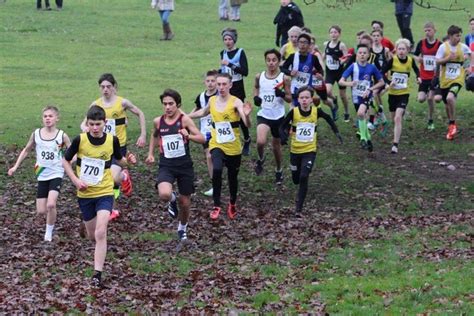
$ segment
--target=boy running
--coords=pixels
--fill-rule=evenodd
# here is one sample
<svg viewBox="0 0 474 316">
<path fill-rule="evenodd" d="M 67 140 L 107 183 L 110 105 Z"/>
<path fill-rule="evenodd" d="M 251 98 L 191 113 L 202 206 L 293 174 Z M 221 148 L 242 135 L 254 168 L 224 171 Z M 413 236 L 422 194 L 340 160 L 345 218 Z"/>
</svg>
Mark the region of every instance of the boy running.
<svg viewBox="0 0 474 316">
<path fill-rule="evenodd" d="M 431 131 L 435 129 L 433 119 L 435 99 L 434 99 L 436 87 L 432 84 L 436 82 L 433 80 L 436 76 L 436 64 L 435 55 L 441 44 L 439 40 L 435 38 L 436 29 L 432 22 L 427 22 L 424 26 L 425 38 L 419 41 L 414 52 L 414 57 L 420 66 L 420 76 L 422 81 L 419 86 L 417 99 L 421 104 L 426 100 L 428 104 L 428 124 L 427 129 Z"/>
<path fill-rule="evenodd" d="M 290 82 L 290 78 L 279 71 L 279 65 L 281 57 L 280 53 L 275 48 L 265 51 L 264 56 L 267 69 L 256 75 L 254 86 L 254 105 L 261 108 L 257 114 L 257 149 L 258 157 L 254 169 L 257 176 L 262 174 L 264 161 L 265 161 L 264 150 L 267 140 L 268 133 L 270 132 L 272 136 L 272 147 L 276 165 L 275 176 L 275 183 L 278 185 L 282 184 L 283 179 L 283 175 L 281 166 L 282 158 L 281 146 L 279 136 L 279 127 L 285 115 L 285 101 L 291 102 Z"/>
<path fill-rule="evenodd" d="M 154 153 L 155 148 L 159 145 L 160 154 L 159 168 L 156 187 L 158 191 L 159 196 L 162 201 L 168 202 L 168 211 L 173 218 L 178 217 L 179 221 L 178 226 L 178 238 L 181 243 L 187 240 L 187 226 L 190 214 L 190 197 L 194 192 L 194 170 L 189 148 L 189 141 L 205 144 L 205 139 L 195 125 L 191 118 L 184 114 L 180 111 L 181 103 L 181 96 L 177 91 L 170 89 L 166 89 L 160 96 L 161 103 L 163 104 L 164 114 L 154 119 L 154 128 L 153 135 L 150 140 L 149 151 L 146 163 L 151 164 L 155 162 Z M 177 202 L 178 198 L 176 192 L 173 192 L 173 182 L 177 181 L 179 196 L 179 213 Z"/>
<path fill-rule="evenodd" d="M 191 113 L 195 112 L 199 110 L 208 106 L 209 98 L 212 96 L 217 95 L 216 78 L 218 72 L 215 70 L 211 70 L 206 73 L 206 76 L 204 82 L 206 90 L 202 92 L 196 97 L 195 102 L 195 107 Z M 211 135 L 212 124 L 212 120 L 210 114 L 200 119 L 200 130 L 204 137 L 206 141 L 203 145 L 209 175 L 212 180 L 212 161 L 211 156 L 209 150 L 209 142 Z M 204 192 L 204 195 L 208 196 L 212 196 L 212 186 L 210 189 Z"/>
<path fill-rule="evenodd" d="M 395 42 L 396 53 L 383 69 L 382 73 L 384 74 L 390 71 L 390 82 L 388 94 L 388 99 L 389 107 L 394 125 L 393 145 L 391 151 L 392 154 L 398 154 L 398 147 L 402 130 L 402 119 L 408 105 L 409 97 L 409 88 L 408 84 L 410 73 L 413 70 L 416 75 L 416 80 L 418 84 L 421 83 L 421 78 L 419 78 L 419 70 L 413 58 L 408 55 L 410 48 L 410 41 L 406 39 L 400 39 Z"/>
<path fill-rule="evenodd" d="M 441 45 L 440 46 L 436 54 L 436 63 L 440 65 L 440 85 L 442 98 L 446 108 L 446 112 L 449 120 L 448 131 L 446 137 L 447 140 L 453 140 L 457 133 L 458 132 L 456 123 L 455 108 L 458 94 L 464 83 L 465 78 L 464 61 L 470 57 L 471 52 L 470 48 L 461 42 L 462 28 L 452 25 L 447 29 L 448 40 Z"/>
<path fill-rule="evenodd" d="M 63 168 L 77 189 L 78 201 L 88 238 L 95 241 L 94 262 L 94 274 L 92 278 L 92 286 L 102 288 L 101 278 L 107 250 L 107 228 L 114 201 L 114 183 L 111 168 L 113 159 L 122 167 L 127 166 L 127 161 L 122 155 L 119 139 L 110 133 L 105 133 L 104 129 L 106 125 L 106 113 L 102 107 L 94 105 L 89 108 L 86 118 L 87 133 L 83 133 L 74 138 L 63 159 Z M 76 154 L 77 156 L 76 173 L 73 169 L 71 161 Z"/>
<path fill-rule="evenodd" d="M 304 86 L 297 90 L 296 94 L 298 98 L 298 106 L 291 109 L 286 116 L 279 129 L 282 146 L 287 144 L 288 139 L 291 135 L 290 158 L 290 166 L 293 183 L 299 186 L 295 206 L 295 212 L 298 214 L 302 212 L 305 198 L 308 190 L 308 186 L 309 176 L 313 167 L 316 158 L 317 146 L 317 122 L 319 117 L 325 118 L 342 144 L 342 139 L 336 126 L 330 116 L 319 108 L 313 105 L 314 90 L 310 87 Z"/>
<path fill-rule="evenodd" d="M 226 28 L 221 33 L 225 48 L 225 49 L 220 52 L 221 64 L 220 73 L 228 73 L 232 78 L 232 82 L 230 94 L 238 98 L 244 103 L 246 96 L 243 77 L 248 76 L 248 64 L 246 55 L 244 49 L 235 47 L 238 37 L 237 30 L 232 28 Z M 244 139 L 244 143 L 242 151 L 243 155 L 248 156 L 250 153 L 250 146 L 251 140 L 248 127 L 241 120 L 240 125 Z"/>
<path fill-rule="evenodd" d="M 37 189 L 36 207 L 38 215 L 46 214 L 46 231 L 44 237 L 44 241 L 51 242 L 57 215 L 57 210 L 56 205 L 64 174 L 64 169 L 62 165 L 62 158 L 65 148 L 70 147 L 70 141 L 68 136 L 63 131 L 58 129 L 56 125 L 59 120 L 59 111 L 57 107 L 49 105 L 44 108 L 42 112 L 43 127 L 35 130 L 31 135 L 27 144 L 21 152 L 14 166 L 8 170 L 8 175 L 12 177 L 20 165 L 34 146 L 36 153 L 36 163 L 34 169 L 38 180 Z"/>
<path fill-rule="evenodd" d="M 190 114 L 191 119 L 211 114 L 213 125 L 209 147 L 211 154 L 213 166 L 212 178 L 213 186 L 213 194 L 214 206 L 210 214 L 210 218 L 214 220 L 218 219 L 221 209 L 221 199 L 222 177 L 223 167 L 227 166 L 228 181 L 230 196 L 230 202 L 227 209 L 227 214 L 230 219 L 234 219 L 237 214 L 236 204 L 238 189 L 238 175 L 241 162 L 242 151 L 240 139 L 240 133 L 239 126 L 241 121 L 248 127 L 250 127 L 250 115 L 252 108 L 249 103 L 243 104 L 240 99 L 230 94 L 230 90 L 232 85 L 232 79 L 230 75 L 225 73 L 217 74 L 217 83 L 218 95 L 211 97 L 209 101 L 209 106 L 200 110 Z"/>
<path fill-rule="evenodd" d="M 129 100 L 116 95 L 117 87 L 117 83 L 114 77 L 111 73 L 106 73 L 101 75 L 98 81 L 99 86 L 102 96 L 90 105 L 97 105 L 103 108 L 106 113 L 106 124 L 104 128 L 104 132 L 117 136 L 120 142 L 122 156 L 130 156 L 130 161 L 132 164 L 136 162 L 135 156 L 127 151 L 127 128 L 128 120 L 126 112 L 127 110 L 136 115 L 139 119 L 141 133 L 136 143 L 137 147 L 144 147 L 146 143 L 146 134 L 145 117 L 142 111 Z M 117 199 L 120 193 L 118 189 L 120 186 L 125 196 L 130 196 L 132 192 L 132 184 L 130 175 L 127 169 L 123 169 L 117 164 L 112 160 L 111 170 L 114 181 L 114 194 Z M 115 209 L 111 214 L 111 220 L 119 216 L 119 212 Z M 82 131 L 87 132 L 86 118 L 81 125 Z"/>
<path fill-rule="evenodd" d="M 367 124 L 367 112 L 372 100 L 372 95 L 374 90 L 382 88 L 385 84 L 381 75 L 375 65 L 368 63 L 368 58 L 370 54 L 370 49 L 368 46 L 360 44 L 357 48 L 357 61 L 350 66 L 344 72 L 339 82 L 340 86 L 352 87 L 352 98 L 358 118 L 358 125 L 361 144 L 361 148 L 366 149 L 371 153 L 373 150 L 373 146 Z M 352 77 L 352 81 L 347 81 L 348 77 Z"/>
</svg>

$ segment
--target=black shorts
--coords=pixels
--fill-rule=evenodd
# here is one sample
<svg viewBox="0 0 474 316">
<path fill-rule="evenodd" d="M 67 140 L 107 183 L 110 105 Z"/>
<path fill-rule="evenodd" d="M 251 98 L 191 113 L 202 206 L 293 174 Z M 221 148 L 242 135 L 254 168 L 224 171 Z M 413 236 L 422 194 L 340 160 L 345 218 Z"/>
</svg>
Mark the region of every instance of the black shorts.
<svg viewBox="0 0 474 316">
<path fill-rule="evenodd" d="M 122 156 L 122 157 L 126 157 L 127 151 L 127 146 L 125 145 L 126 146 L 121 146 L 120 148 L 120 152 Z M 118 165 L 118 164 L 117 160 L 113 157 L 112 158 L 112 164 L 117 165 Z"/>
<path fill-rule="evenodd" d="M 280 138 L 279 132 L 279 128 L 284 119 L 284 117 L 280 118 L 276 120 L 272 120 L 259 116 L 257 116 L 257 126 L 261 124 L 263 124 L 269 126 L 270 128 L 271 133 L 272 137 L 276 138 Z"/>
<path fill-rule="evenodd" d="M 114 195 L 97 197 L 91 198 L 78 198 L 78 202 L 82 215 L 84 221 L 89 221 L 93 219 L 97 216 L 97 212 L 103 210 L 111 212 L 113 207 L 114 199 Z"/>
<path fill-rule="evenodd" d="M 327 90 L 325 89 L 319 89 L 321 90 L 315 89 L 316 94 L 320 97 L 321 100 L 326 101 L 328 98 Z"/>
<path fill-rule="evenodd" d="M 334 85 L 336 82 L 338 85 L 340 90 L 344 90 L 347 88 L 344 86 L 339 85 L 338 81 L 341 79 L 343 72 L 344 71 L 338 70 L 334 71 L 326 70 L 325 79 L 325 83 L 328 84 Z"/>
<path fill-rule="evenodd" d="M 62 178 L 53 178 L 53 179 L 42 181 L 38 181 L 37 188 L 37 199 L 47 198 L 49 193 L 49 191 L 56 191 L 59 193 L 61 188 L 62 182 Z"/>
<path fill-rule="evenodd" d="M 452 85 L 447 88 L 442 88 L 440 89 L 442 97 L 443 102 L 446 104 L 447 102 L 447 97 L 450 92 L 454 94 L 454 95 L 456 98 L 458 94 L 462 87 L 461 85 L 457 83 L 453 83 Z"/>
<path fill-rule="evenodd" d="M 393 95 L 389 94 L 388 99 L 389 107 L 389 111 L 391 112 L 395 112 L 397 108 L 401 108 L 406 109 L 409 99 L 409 94 L 397 95 Z"/>
<path fill-rule="evenodd" d="M 430 91 L 435 91 L 436 89 L 436 87 L 432 84 L 432 80 L 422 80 L 422 81 L 419 86 L 418 91 L 418 92 L 422 92 L 427 93 Z"/>
<path fill-rule="evenodd" d="M 179 194 L 182 195 L 188 196 L 194 193 L 194 173 L 193 164 L 185 166 L 159 166 L 158 175 L 156 179 L 156 183 L 157 185 L 163 182 L 173 184 L 176 180 Z"/>
</svg>

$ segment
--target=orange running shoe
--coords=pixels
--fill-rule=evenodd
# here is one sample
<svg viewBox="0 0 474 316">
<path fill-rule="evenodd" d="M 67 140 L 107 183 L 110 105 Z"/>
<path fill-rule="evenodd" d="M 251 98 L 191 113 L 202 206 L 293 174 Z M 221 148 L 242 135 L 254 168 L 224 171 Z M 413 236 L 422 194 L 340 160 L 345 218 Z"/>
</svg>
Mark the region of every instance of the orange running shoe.
<svg viewBox="0 0 474 316">
<path fill-rule="evenodd" d="M 218 219 L 221 209 L 220 207 L 214 206 L 210 214 L 210 218 L 214 220 Z"/>
<path fill-rule="evenodd" d="M 125 169 L 121 172 L 123 172 L 124 178 L 121 184 L 121 189 L 124 195 L 128 197 L 130 197 L 132 193 L 133 188 L 132 187 L 132 183 L 130 175 L 128 170 L 126 169 Z"/>
<path fill-rule="evenodd" d="M 234 219 L 237 214 L 237 212 L 236 205 L 234 204 L 229 203 L 227 210 L 228 217 L 231 219 Z"/>
<path fill-rule="evenodd" d="M 111 221 L 119 217 L 120 215 L 119 211 L 114 209 L 113 209 L 110 214 L 109 219 Z"/>
<path fill-rule="evenodd" d="M 454 124 L 450 124 L 448 127 L 448 132 L 446 136 L 446 139 L 449 140 L 453 140 L 455 135 L 456 135 L 457 131 L 457 126 Z"/>
</svg>

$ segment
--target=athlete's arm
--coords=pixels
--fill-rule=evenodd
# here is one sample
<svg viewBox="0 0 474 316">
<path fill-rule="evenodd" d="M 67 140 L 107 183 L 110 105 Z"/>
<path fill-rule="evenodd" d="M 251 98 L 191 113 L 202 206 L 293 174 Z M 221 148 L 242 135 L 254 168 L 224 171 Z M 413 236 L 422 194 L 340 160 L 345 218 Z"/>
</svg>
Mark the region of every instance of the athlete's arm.
<svg viewBox="0 0 474 316">
<path fill-rule="evenodd" d="M 126 157 L 121 154 L 120 142 L 116 136 L 113 136 L 113 156 L 117 162 L 122 168 L 126 168 L 127 167 L 129 162 L 134 164 L 135 162 L 136 164 L 136 159 L 134 155 L 130 153 L 128 153 Z"/>
<path fill-rule="evenodd" d="M 416 79 L 418 83 L 421 83 L 421 81 L 419 69 L 417 65 L 416 66 L 416 62 L 412 62 L 412 68 L 416 75 Z"/>
<path fill-rule="evenodd" d="M 260 87 L 259 86 L 260 75 L 259 73 L 255 76 L 253 92 L 254 98 L 253 96 L 254 105 L 260 107 L 262 103 L 262 99 L 259 96 L 259 91 Z"/>
<path fill-rule="evenodd" d="M 245 107 L 244 105 L 240 99 L 236 98 L 235 97 L 234 106 L 234 107 L 238 112 L 242 120 L 247 127 L 251 127 L 251 121 L 249 116 L 252 110 L 252 105 L 248 102 L 245 103 Z"/>
<path fill-rule="evenodd" d="M 207 107 L 196 110 L 188 114 L 189 117 L 193 119 L 203 117 L 209 114 L 210 112 L 210 108 L 208 105 Z"/>
<path fill-rule="evenodd" d="M 76 136 L 73 140 L 71 144 L 68 148 L 66 152 L 62 161 L 63 169 L 64 167 L 65 172 L 71 180 L 78 190 L 82 191 L 87 189 L 88 185 L 83 181 L 77 177 L 72 167 L 72 160 L 73 158 L 77 153 L 79 149 L 80 141 L 80 136 Z"/>
<path fill-rule="evenodd" d="M 291 54 L 284 62 L 282 66 L 280 66 L 280 71 L 289 76 L 293 76 L 292 74 L 292 70 L 290 70 L 290 67 L 292 67 L 294 59 L 294 54 Z"/>
<path fill-rule="evenodd" d="M 342 143 L 342 139 L 338 130 L 338 129 L 331 116 L 325 112 L 319 107 L 318 108 L 318 118 L 320 117 L 324 119 L 330 126 L 333 132 L 338 138 Z"/>
<path fill-rule="evenodd" d="M 154 119 L 153 123 L 154 127 L 151 134 L 150 139 L 148 154 L 148 156 L 145 161 L 146 163 L 151 164 L 155 162 L 154 154 L 154 150 L 157 145 L 160 141 L 159 129 L 160 125 L 161 116 L 159 116 Z"/>
<path fill-rule="evenodd" d="M 146 143 L 146 126 L 145 117 L 142 111 L 130 101 L 126 99 L 123 99 L 122 105 L 125 110 L 128 110 L 134 114 L 139 118 L 139 122 L 141 131 L 141 133 L 136 143 L 137 147 L 144 147 Z"/>
<path fill-rule="evenodd" d="M 34 133 L 32 133 L 26 145 L 21 152 L 15 163 L 13 167 L 12 167 L 8 170 L 8 174 L 9 176 L 13 176 L 13 175 L 16 171 L 22 162 L 27 156 L 28 154 L 32 149 L 35 144 L 34 137 Z"/>
<path fill-rule="evenodd" d="M 182 119 L 183 124 L 184 128 L 179 131 L 183 136 L 184 137 L 188 139 L 197 143 L 204 144 L 206 140 L 194 123 L 192 119 L 188 116 L 184 115 Z"/>
<path fill-rule="evenodd" d="M 244 50 L 242 49 L 239 62 L 240 64 L 240 66 L 233 65 L 232 63 L 229 63 L 229 67 L 235 72 L 240 74 L 245 77 L 248 76 L 248 71 L 249 73 L 248 67 L 248 63 L 246 55 Z"/>
<path fill-rule="evenodd" d="M 292 101 L 291 86 L 291 77 L 286 75 L 284 75 L 284 84 L 285 96 L 284 100 L 289 103 L 293 102 Z"/>
<path fill-rule="evenodd" d="M 339 85 L 346 87 L 352 87 L 355 83 L 356 85 L 356 81 L 347 81 L 347 80 L 353 73 L 353 64 L 352 64 L 345 70 L 344 71 L 338 83 L 339 83 Z"/>
<path fill-rule="evenodd" d="M 291 122 L 293 118 L 293 114 L 294 110 L 292 109 L 290 109 L 290 110 L 287 114 L 279 127 L 279 131 L 280 141 L 282 145 L 288 144 L 287 143 L 289 136 L 289 130 L 291 126 Z"/>
</svg>

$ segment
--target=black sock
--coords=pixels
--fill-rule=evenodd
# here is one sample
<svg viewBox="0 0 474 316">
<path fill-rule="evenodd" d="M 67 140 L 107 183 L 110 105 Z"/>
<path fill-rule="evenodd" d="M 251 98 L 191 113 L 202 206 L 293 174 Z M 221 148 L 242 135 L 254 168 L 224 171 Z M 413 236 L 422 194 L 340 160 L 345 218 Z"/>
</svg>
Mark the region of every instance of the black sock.
<svg viewBox="0 0 474 316">
<path fill-rule="evenodd" d="M 454 125 L 455 124 L 455 120 L 449 120 L 449 125 Z"/>
<path fill-rule="evenodd" d="M 433 124 L 433 119 L 429 119 L 428 122 L 428 124 Z"/>
<path fill-rule="evenodd" d="M 394 146 L 398 148 L 398 143 L 395 143 L 394 141 L 393 146 Z"/>
</svg>

